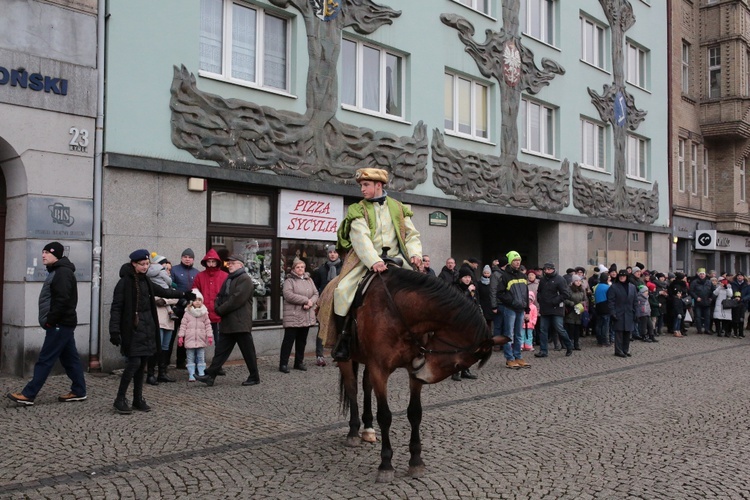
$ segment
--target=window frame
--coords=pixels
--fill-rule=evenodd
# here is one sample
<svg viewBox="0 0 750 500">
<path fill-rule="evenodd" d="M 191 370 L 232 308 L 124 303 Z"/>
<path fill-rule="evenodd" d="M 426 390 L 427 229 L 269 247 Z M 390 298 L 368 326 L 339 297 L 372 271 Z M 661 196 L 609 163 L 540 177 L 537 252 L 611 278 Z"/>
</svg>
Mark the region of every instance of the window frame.
<svg viewBox="0 0 750 500">
<path fill-rule="evenodd" d="M 522 96 L 519 112 L 522 116 L 523 124 L 523 129 L 522 134 L 523 140 L 519 140 L 522 152 L 549 158 L 555 158 L 556 150 L 556 133 L 557 123 L 556 108 L 538 101 L 532 100 Z M 531 148 L 531 138 L 530 122 L 529 118 L 531 111 L 530 105 L 539 107 L 541 116 L 541 110 L 545 110 L 548 114 L 547 120 L 539 120 L 539 139 L 540 149 L 546 146 L 551 148 L 551 152 L 542 151 L 538 151 Z M 547 130 L 547 123 L 551 123 L 551 130 Z"/>
<path fill-rule="evenodd" d="M 684 95 L 689 95 L 690 89 L 690 57 L 691 47 L 689 43 L 684 40 L 682 41 L 681 64 L 681 90 Z"/>
<path fill-rule="evenodd" d="M 746 157 L 743 157 L 739 166 L 739 174 L 740 198 L 740 202 L 746 202 Z"/>
<path fill-rule="evenodd" d="M 468 8 L 487 16 L 491 16 L 491 0 L 453 0 L 458 3 Z M 476 6 L 480 3 L 484 3 L 486 6 L 486 11 L 482 10 Z"/>
<path fill-rule="evenodd" d="M 698 145 L 694 141 L 691 145 L 691 194 L 697 197 L 698 193 L 698 174 L 697 165 Z"/>
<path fill-rule="evenodd" d="M 203 62 L 199 59 L 199 76 L 226 81 L 230 83 L 283 94 L 290 94 L 291 85 L 292 19 L 275 12 L 271 13 L 266 9 L 260 6 L 235 0 L 217 0 L 222 2 L 221 31 L 221 69 L 219 73 L 202 68 Z M 236 77 L 232 75 L 233 69 L 232 61 L 234 48 L 233 39 L 233 19 L 235 6 L 255 11 L 255 69 L 255 81 Z M 275 18 L 284 22 L 285 29 L 284 74 L 285 88 L 279 87 L 266 83 L 266 71 L 265 66 L 267 55 L 265 35 L 267 17 Z M 199 46 L 202 46 L 203 31 L 199 32 Z"/>
<path fill-rule="evenodd" d="M 634 135 L 627 135 L 626 152 L 626 166 L 627 176 L 633 179 L 644 181 L 648 181 L 648 140 L 642 137 Z M 633 161 L 633 156 L 631 153 L 631 149 L 633 144 L 637 145 L 638 169 L 638 174 L 636 175 L 632 173 Z"/>
<path fill-rule="evenodd" d="M 451 78 L 451 96 L 452 111 L 451 109 L 453 128 L 447 128 L 447 115 L 444 119 L 443 129 L 447 134 L 485 142 L 490 142 L 491 124 L 490 85 L 458 73 L 447 70 L 444 73 L 444 83 L 447 88 L 447 77 Z M 461 126 L 460 119 L 461 111 L 459 95 L 459 80 L 467 81 L 470 85 L 470 133 L 460 131 Z M 479 87 L 484 88 L 485 92 L 485 105 L 484 114 L 486 121 L 485 137 L 477 134 L 478 129 L 477 125 L 478 113 L 477 91 Z"/>
<path fill-rule="evenodd" d="M 708 199 L 709 195 L 709 185 L 708 162 L 708 149 L 704 144 L 703 151 L 703 162 L 702 166 L 703 188 L 703 197 Z"/>
<path fill-rule="evenodd" d="M 556 24 L 556 6 L 557 2 L 554 0 L 520 0 L 521 14 L 523 25 L 522 33 L 531 38 L 551 46 L 556 46 L 555 42 L 557 33 Z M 538 19 L 533 19 L 539 27 L 539 37 L 532 33 L 532 16 L 529 15 L 530 12 L 538 15 Z M 544 4 L 546 8 L 538 8 Z M 534 1 L 534 5 L 530 4 Z"/>
<path fill-rule="evenodd" d="M 584 15 L 580 15 L 581 47 L 580 59 L 586 63 L 598 68 L 606 71 L 607 63 L 607 26 L 604 25 Z M 600 37 L 594 36 L 593 47 L 594 52 L 592 61 L 587 58 L 587 25 L 591 25 L 593 29 L 592 34 L 600 33 Z M 597 59 L 601 59 L 601 65 L 598 64 Z"/>
<path fill-rule="evenodd" d="M 649 75 L 648 66 L 648 51 L 644 48 L 630 41 L 626 43 L 625 61 L 626 65 L 625 72 L 626 81 L 635 86 L 644 89 L 648 89 L 648 79 Z M 636 54 L 637 64 L 633 65 L 631 59 L 631 54 Z M 635 82 L 633 78 L 635 75 Z"/>
<path fill-rule="evenodd" d="M 343 71 L 341 76 L 340 93 L 340 103 L 342 108 L 348 110 L 394 120 L 406 121 L 406 54 L 382 46 L 368 41 L 367 42 L 351 37 L 343 36 L 342 41 L 342 51 L 341 64 L 344 64 L 343 52 L 345 43 L 353 43 L 355 47 L 355 61 L 354 104 L 344 102 L 345 81 Z M 374 110 L 364 106 L 364 55 L 365 48 L 378 51 L 378 81 L 378 110 Z M 400 81 L 398 86 L 400 91 L 400 114 L 392 114 L 387 112 L 387 64 L 389 55 L 397 58 L 400 63 Z"/>
<path fill-rule="evenodd" d="M 581 117 L 581 165 L 594 170 L 606 172 L 606 128 L 603 124 Z M 594 153 L 595 162 L 601 161 L 604 164 L 598 165 L 587 162 L 587 150 L 588 142 L 593 138 L 594 144 Z M 594 133 L 591 138 L 587 133 L 587 125 L 590 126 Z M 601 135 L 601 141 L 597 140 Z"/>
<path fill-rule="evenodd" d="M 684 164 L 685 144 L 685 140 L 680 138 L 678 141 L 678 173 L 677 171 L 678 179 L 678 192 L 685 192 L 685 171 Z"/>
<path fill-rule="evenodd" d="M 709 99 L 720 98 L 722 94 L 721 89 L 721 47 L 717 45 L 718 46 L 708 47 L 707 51 L 708 82 L 707 85 Z M 717 85 L 716 86 L 716 92 L 714 92 L 714 88 L 711 84 L 714 74 Z"/>
</svg>

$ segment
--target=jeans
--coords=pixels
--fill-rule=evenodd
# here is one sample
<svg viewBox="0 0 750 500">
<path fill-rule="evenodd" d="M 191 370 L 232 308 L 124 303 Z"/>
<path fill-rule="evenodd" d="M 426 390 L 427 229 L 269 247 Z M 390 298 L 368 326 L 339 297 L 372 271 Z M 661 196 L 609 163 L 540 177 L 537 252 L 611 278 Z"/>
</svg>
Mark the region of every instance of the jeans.
<svg viewBox="0 0 750 500">
<path fill-rule="evenodd" d="M 529 346 L 533 346 L 533 337 L 534 329 L 532 328 L 524 328 L 522 338 L 522 344 L 525 345 Z"/>
<path fill-rule="evenodd" d="M 515 359 L 521 359 L 522 329 L 523 325 L 524 311 L 518 311 L 508 308 L 504 308 L 503 321 L 503 335 L 511 339 L 513 343 L 506 343 L 503 347 L 506 360 L 511 361 Z"/>
<path fill-rule="evenodd" d="M 172 330 L 169 330 L 161 328 L 160 329 L 161 347 L 161 351 L 169 351 L 169 347 L 173 332 Z"/>
<path fill-rule="evenodd" d="M 610 337 L 609 333 L 610 329 L 610 315 L 598 315 L 596 323 L 596 331 L 597 343 L 600 345 L 606 345 L 610 343 Z"/>
<path fill-rule="evenodd" d="M 190 348 L 186 349 L 186 367 L 188 371 L 189 379 L 193 380 L 196 373 L 200 376 L 205 375 L 205 370 L 206 366 L 205 359 L 205 347 L 199 348 Z"/>
<path fill-rule="evenodd" d="M 497 312 L 493 318 L 493 337 L 502 336 L 504 331 L 503 327 L 504 319 L 504 306 L 498 303 Z"/>
<path fill-rule="evenodd" d="M 710 331 L 710 305 L 699 305 L 699 303 L 695 303 L 693 307 L 694 318 L 694 322 L 697 329 L 698 333 Z"/>
<path fill-rule="evenodd" d="M 540 329 L 540 353 L 544 354 L 548 354 L 548 336 L 550 323 L 558 334 L 560 340 L 568 350 L 572 350 L 572 343 L 568 335 L 563 326 L 563 317 L 555 315 L 544 315 L 539 317 Z"/>
<path fill-rule="evenodd" d="M 71 392 L 77 396 L 86 396 L 87 394 L 82 364 L 76 347 L 74 333 L 76 327 L 62 326 L 46 329 L 45 339 L 35 366 L 32 380 L 23 389 L 22 394 L 33 401 L 46 381 L 55 363 L 59 359 L 67 375 L 72 380 Z"/>
</svg>

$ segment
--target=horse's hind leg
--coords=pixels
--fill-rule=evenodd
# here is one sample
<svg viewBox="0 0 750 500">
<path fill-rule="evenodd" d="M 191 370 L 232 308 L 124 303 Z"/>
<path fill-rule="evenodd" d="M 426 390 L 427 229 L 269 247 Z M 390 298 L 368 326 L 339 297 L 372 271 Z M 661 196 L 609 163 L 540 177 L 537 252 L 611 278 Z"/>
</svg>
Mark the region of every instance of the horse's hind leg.
<svg viewBox="0 0 750 500">
<path fill-rule="evenodd" d="M 381 483 L 388 483 L 392 481 L 394 477 L 394 470 L 391 462 L 393 453 L 390 440 L 390 428 L 392 420 L 392 414 L 388 405 L 387 398 L 387 374 L 383 374 L 380 370 L 370 370 L 370 379 L 377 401 L 377 421 L 381 430 L 382 435 L 381 462 L 378 471 L 376 482 Z"/>
<path fill-rule="evenodd" d="M 363 410 L 362 415 L 363 429 L 361 439 L 362 441 L 370 443 L 375 443 L 377 439 L 375 431 L 373 427 L 372 398 L 372 385 L 369 379 L 369 374 L 366 364 L 363 373 Z"/>
<path fill-rule="evenodd" d="M 343 380 L 345 397 L 348 399 L 350 412 L 349 425 L 349 432 L 347 436 L 345 444 L 350 447 L 355 447 L 360 444 L 359 433 L 360 423 L 359 416 L 359 412 L 357 400 L 357 364 L 351 361 L 347 362 L 338 362 L 341 375 Z"/>
<path fill-rule="evenodd" d="M 407 411 L 408 419 L 411 425 L 411 435 L 409 447 L 411 457 L 409 463 L 409 475 L 413 478 L 423 477 L 424 469 L 424 464 L 421 458 L 421 449 L 420 427 L 422 416 L 421 393 L 423 383 L 415 379 L 410 379 L 410 399 Z"/>
</svg>

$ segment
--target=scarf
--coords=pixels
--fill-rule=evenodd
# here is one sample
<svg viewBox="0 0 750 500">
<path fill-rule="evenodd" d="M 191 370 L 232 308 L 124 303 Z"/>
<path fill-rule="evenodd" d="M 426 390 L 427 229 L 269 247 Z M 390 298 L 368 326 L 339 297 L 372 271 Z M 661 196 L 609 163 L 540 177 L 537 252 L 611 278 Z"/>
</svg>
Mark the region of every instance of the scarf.
<svg viewBox="0 0 750 500">
<path fill-rule="evenodd" d="M 332 281 L 338 275 L 337 267 L 341 262 L 339 257 L 334 261 L 328 260 L 325 265 L 328 267 L 327 280 L 328 282 Z"/>
<path fill-rule="evenodd" d="M 186 309 L 186 313 L 187 312 L 194 317 L 198 318 L 202 316 L 208 312 L 207 308 L 203 305 L 199 308 L 195 308 L 195 307 L 191 305 Z"/>
<path fill-rule="evenodd" d="M 482 284 L 487 285 L 490 283 L 490 279 L 489 277 L 485 277 L 483 276 L 480 280 Z"/>
</svg>

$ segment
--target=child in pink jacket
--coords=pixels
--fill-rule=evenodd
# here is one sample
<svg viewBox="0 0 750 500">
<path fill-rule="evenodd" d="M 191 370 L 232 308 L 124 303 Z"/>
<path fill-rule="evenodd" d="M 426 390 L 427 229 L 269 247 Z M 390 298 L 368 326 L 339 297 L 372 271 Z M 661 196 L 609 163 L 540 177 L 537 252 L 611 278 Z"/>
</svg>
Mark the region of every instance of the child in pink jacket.
<svg viewBox="0 0 750 500">
<path fill-rule="evenodd" d="M 178 346 L 186 347 L 187 359 L 186 366 L 189 376 L 188 382 L 195 382 L 196 366 L 198 375 L 203 377 L 206 366 L 205 357 L 205 347 L 213 344 L 213 332 L 207 308 L 203 304 L 203 297 L 200 291 L 193 289 L 192 291 L 196 297 L 192 303 L 188 305 L 183 316 L 178 335 Z"/>
<path fill-rule="evenodd" d="M 537 306 L 535 304 L 535 294 L 533 291 L 529 291 L 529 313 L 524 313 L 524 324 L 522 338 L 522 350 L 527 351 L 534 351 L 533 344 L 533 334 L 538 316 Z"/>
</svg>

